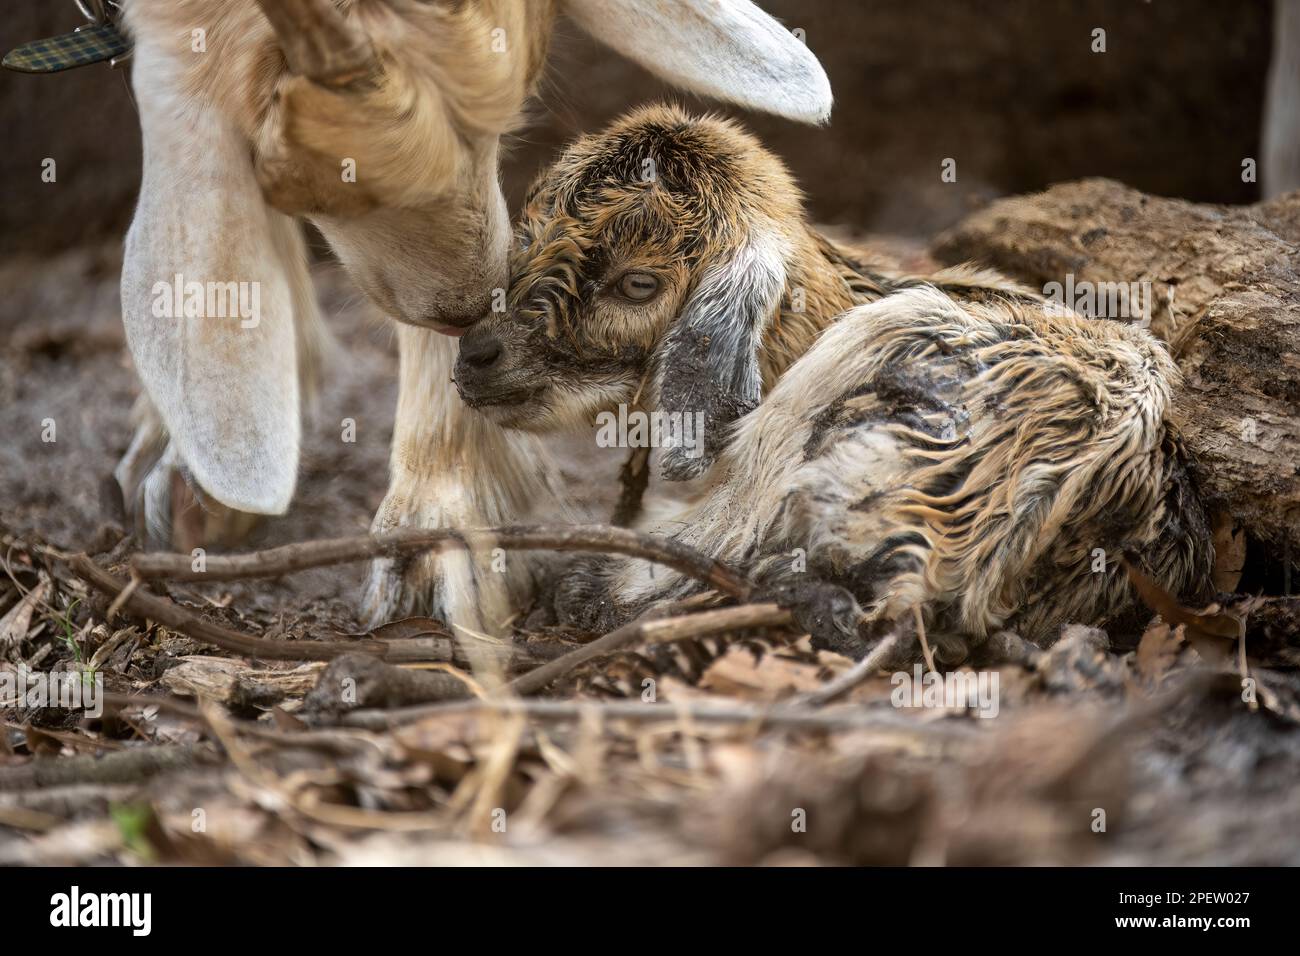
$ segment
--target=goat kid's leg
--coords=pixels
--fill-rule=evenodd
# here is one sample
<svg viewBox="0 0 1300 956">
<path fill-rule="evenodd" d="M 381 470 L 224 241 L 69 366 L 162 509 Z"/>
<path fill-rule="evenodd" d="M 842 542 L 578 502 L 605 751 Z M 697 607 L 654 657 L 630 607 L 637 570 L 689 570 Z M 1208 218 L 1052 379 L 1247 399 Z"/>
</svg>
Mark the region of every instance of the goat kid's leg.
<svg viewBox="0 0 1300 956">
<path fill-rule="evenodd" d="M 520 522 L 534 506 L 545 506 L 557 500 L 541 442 L 531 435 L 503 430 L 463 405 L 450 382 L 457 349 L 453 339 L 431 331 L 405 325 L 399 327 L 400 377 L 388 492 L 371 527 L 376 534 L 403 527 L 473 530 Z M 493 635 L 503 633 L 530 593 L 533 580 L 532 560 L 526 554 L 501 552 L 488 541 L 475 541 L 472 551 L 456 550 L 427 554 L 406 562 L 378 558 L 371 566 L 362 603 L 362 616 L 373 625 L 419 612 L 442 619 L 454 628 Z"/>
</svg>

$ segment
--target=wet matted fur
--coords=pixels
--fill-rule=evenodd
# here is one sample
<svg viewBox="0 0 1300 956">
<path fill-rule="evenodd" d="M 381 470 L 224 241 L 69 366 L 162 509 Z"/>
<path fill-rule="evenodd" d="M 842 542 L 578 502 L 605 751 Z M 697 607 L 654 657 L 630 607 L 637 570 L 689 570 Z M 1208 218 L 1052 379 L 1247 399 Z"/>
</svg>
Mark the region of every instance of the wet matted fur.
<svg viewBox="0 0 1300 956">
<path fill-rule="evenodd" d="M 734 122 L 651 106 L 577 142 L 535 183 L 517 230 L 507 311 L 479 325 L 464 340 L 456 378 L 463 398 L 500 424 L 531 430 L 592 427 L 594 415 L 623 403 L 661 412 L 704 413 L 703 454 L 672 446 L 661 457 L 664 478 L 703 478 L 701 499 L 655 527 L 739 567 L 796 604 L 815 594 L 808 616 L 825 638 L 853 650 L 922 611 L 930 631 L 978 640 L 1003 627 L 1048 644 L 1066 622 L 1103 624 L 1126 611 L 1134 597 L 1117 559 L 1128 550 L 1170 591 L 1189 594 L 1206 586 L 1212 557 L 1204 516 L 1167 413 L 1177 370 L 1161 343 L 1139 328 L 1052 311 L 1040 297 L 993 273 L 961 267 L 918 278 L 872 268 L 807 225 L 798 189 L 781 163 Z M 603 558 L 581 562 L 559 588 L 561 609 L 588 626 L 608 627 L 658 601 L 690 594 L 694 584 L 638 561 Z"/>
</svg>

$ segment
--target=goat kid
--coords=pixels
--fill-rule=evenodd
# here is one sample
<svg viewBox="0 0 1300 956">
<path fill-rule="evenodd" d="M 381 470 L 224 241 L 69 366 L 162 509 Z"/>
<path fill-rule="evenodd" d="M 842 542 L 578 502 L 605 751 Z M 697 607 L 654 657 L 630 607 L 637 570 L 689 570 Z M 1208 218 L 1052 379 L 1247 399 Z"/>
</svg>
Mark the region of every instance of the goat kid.
<svg viewBox="0 0 1300 956">
<path fill-rule="evenodd" d="M 297 478 L 301 407 L 310 396 L 327 340 L 317 311 L 297 216 L 314 221 L 365 294 L 399 323 L 400 378 L 389 491 L 373 524 L 377 532 L 400 526 L 484 526 L 516 521 L 547 491 L 548 480 L 535 440 L 466 415 L 448 383 L 455 354 L 452 338 L 489 309 L 494 289 L 505 287 L 510 231 L 497 168 L 499 138 L 513 126 L 542 69 L 554 20 L 562 11 L 597 38 L 680 87 L 809 122 L 825 120 L 832 102 L 825 74 L 804 44 L 746 0 L 126 0 L 124 21 L 134 43 L 133 82 L 144 138 L 144 173 L 139 204 L 126 243 L 122 293 L 125 333 L 144 387 L 137 433 L 116 474 L 144 539 L 174 546 L 233 543 L 261 516 L 287 510 Z M 493 630 L 524 577 L 491 573 L 484 562 L 459 554 L 424 558 L 403 568 L 379 561 L 371 571 L 364 611 L 373 621 L 422 610 L 475 629 Z M 204 314 L 203 307 L 161 317 L 155 304 L 181 297 L 172 283 L 190 286 L 256 288 L 257 315 Z"/>
<path fill-rule="evenodd" d="M 964 267 L 915 278 L 878 271 L 809 228 L 797 188 L 783 165 L 733 122 L 652 106 L 577 141 L 533 186 L 519 224 L 506 314 L 491 316 L 463 337 L 455 378 L 464 401 L 498 424 L 529 431 L 591 427 L 595 415 L 623 404 L 674 415 L 704 414 L 703 449 L 673 445 L 662 451 L 662 474 L 672 481 L 702 476 L 703 495 L 683 512 L 652 527 L 746 570 L 794 607 L 821 642 L 858 655 L 887 631 L 911 631 L 918 607 L 930 633 L 958 653 L 1002 627 L 1049 644 L 1065 622 L 1112 624 L 1133 602 L 1119 556 L 1139 554 L 1149 574 L 1174 593 L 1198 590 L 1208 579 L 1211 551 L 1204 516 L 1167 413 L 1177 369 L 1161 344 L 1137 327 L 1061 314 L 1002 276 Z M 559 587 L 558 610 L 577 624 L 605 630 L 657 601 L 683 597 L 697 585 L 633 559 L 584 559 Z"/>
</svg>

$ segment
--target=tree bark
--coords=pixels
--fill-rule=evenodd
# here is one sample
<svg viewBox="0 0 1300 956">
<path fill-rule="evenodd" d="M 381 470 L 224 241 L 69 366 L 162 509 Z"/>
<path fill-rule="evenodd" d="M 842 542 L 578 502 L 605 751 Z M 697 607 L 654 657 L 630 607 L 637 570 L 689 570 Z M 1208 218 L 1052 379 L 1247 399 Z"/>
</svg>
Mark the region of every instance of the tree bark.
<svg viewBox="0 0 1300 956">
<path fill-rule="evenodd" d="M 1041 289 L 1046 283 L 1119 282 L 1150 283 L 1150 330 L 1168 344 L 1184 375 L 1174 390 L 1173 416 L 1193 457 L 1201 490 L 1210 508 L 1227 512 L 1278 560 L 1290 550 L 1287 543 L 1300 540 L 1300 192 L 1251 206 L 1215 206 L 1145 195 L 1113 181 L 1096 179 L 1058 185 L 1042 193 L 1002 200 L 975 214 L 935 240 L 933 255 L 947 264 L 975 259 Z"/>
</svg>

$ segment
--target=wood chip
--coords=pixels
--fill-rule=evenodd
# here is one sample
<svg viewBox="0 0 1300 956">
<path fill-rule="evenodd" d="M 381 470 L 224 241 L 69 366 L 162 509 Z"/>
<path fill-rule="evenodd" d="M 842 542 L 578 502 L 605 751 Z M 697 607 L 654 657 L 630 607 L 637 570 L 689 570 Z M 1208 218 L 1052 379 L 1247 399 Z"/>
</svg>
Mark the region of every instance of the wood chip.
<svg viewBox="0 0 1300 956">
<path fill-rule="evenodd" d="M 50 579 L 43 574 L 37 584 L 21 598 L 17 604 L 7 612 L 0 622 L 0 651 L 6 651 L 14 645 L 27 637 L 32 616 L 36 608 L 43 600 L 50 587 Z"/>
</svg>

